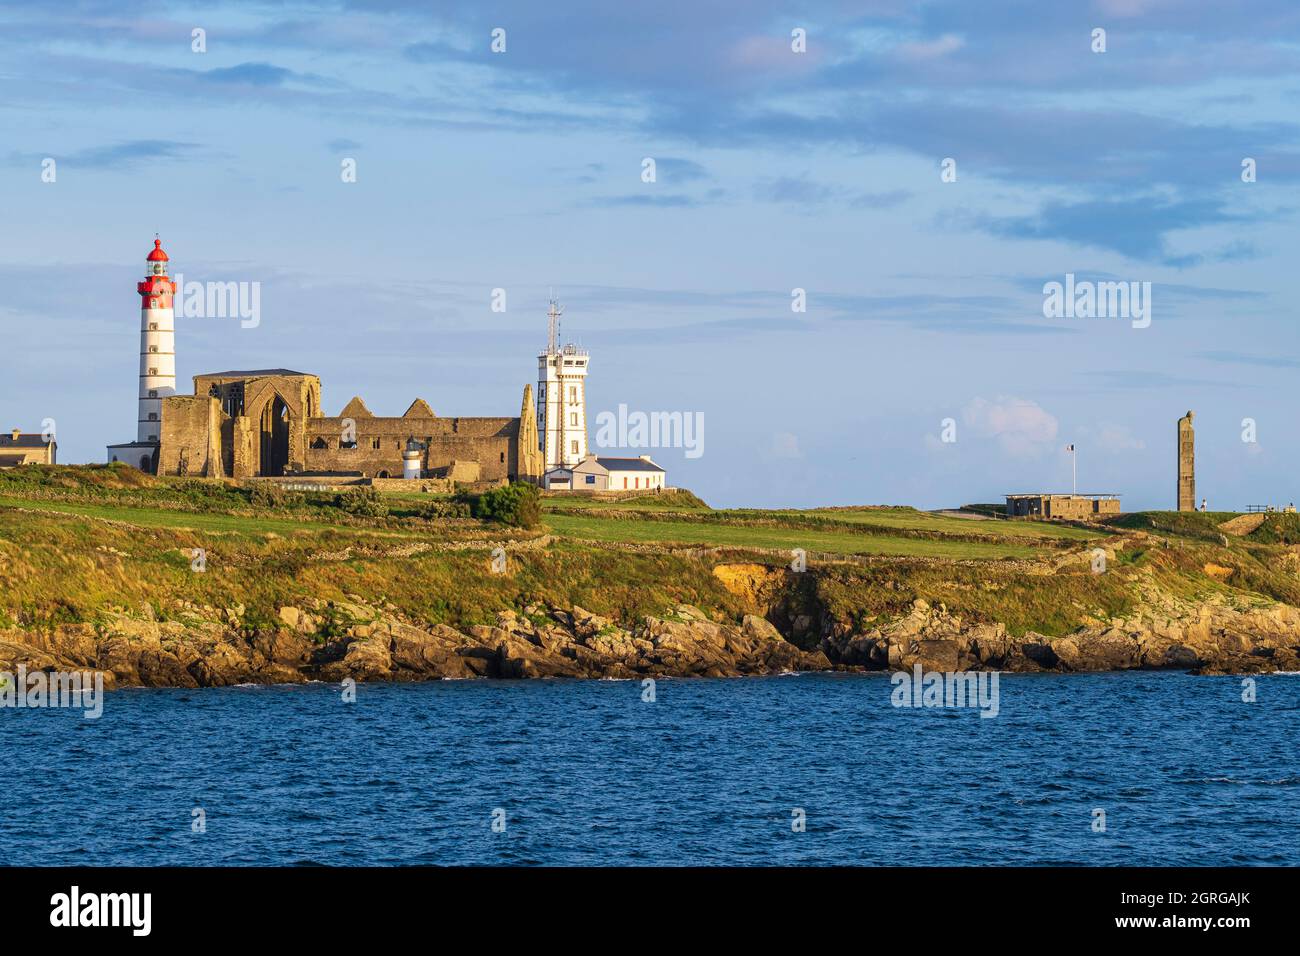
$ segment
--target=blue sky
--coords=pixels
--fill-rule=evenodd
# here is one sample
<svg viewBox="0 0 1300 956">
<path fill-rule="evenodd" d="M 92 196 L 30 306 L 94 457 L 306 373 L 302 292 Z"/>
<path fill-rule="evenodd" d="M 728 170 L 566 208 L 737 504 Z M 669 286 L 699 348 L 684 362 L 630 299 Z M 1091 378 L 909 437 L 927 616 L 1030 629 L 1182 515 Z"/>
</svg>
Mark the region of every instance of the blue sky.
<svg viewBox="0 0 1300 956">
<path fill-rule="evenodd" d="M 0 387 L 5 428 L 57 420 L 61 461 L 103 461 L 105 444 L 133 438 L 139 302 L 134 290 L 155 231 L 187 279 L 260 281 L 263 313 L 256 329 L 232 319 L 177 319 L 178 382 L 219 369 L 283 365 L 321 375 L 328 414 L 359 393 L 377 414 L 399 414 L 419 395 L 440 414 L 514 415 L 544 339 L 548 288 L 565 303 L 564 331 L 593 352 L 588 409 L 701 412 L 706 425 L 703 457 L 652 449 L 671 479 L 718 505 L 912 504 L 930 508 L 996 499 L 1005 492 L 1070 489 L 1069 442 L 1079 447 L 1080 490 L 1123 492 L 1126 509 L 1173 506 L 1176 417 L 1197 411 L 1198 492 L 1224 510 L 1299 498 L 1296 184 L 1300 176 L 1300 11 L 1293 2 L 950 3 L 273 3 L 71 3 L 7 5 L 0 12 L 0 310 L 9 359 Z M 1043 285 L 1065 277 L 1152 283 L 1152 320 L 1044 318 Z M 807 312 L 791 312 L 791 289 L 807 289 Z M 492 289 L 507 289 L 507 312 L 490 311 Z M 57 182 L 41 182 L 42 159 L 57 160 Z M 506 52 L 490 52 L 492 29 L 506 30 Z M 342 183 L 340 163 L 356 159 L 357 182 Z M 791 51 L 793 29 L 807 30 L 807 52 Z M 1256 160 L 1257 181 L 1241 182 L 1243 158 Z M 206 30 L 207 53 L 192 52 L 193 29 Z M 656 159 L 657 181 L 642 182 L 643 158 Z M 1106 52 L 1092 52 L 1093 29 L 1106 29 Z M 1244 418 L 1256 421 L 1257 442 L 1241 441 Z M 956 182 L 941 179 L 943 159 L 956 160 Z M 945 418 L 956 422 L 956 442 L 941 441 Z"/>
</svg>

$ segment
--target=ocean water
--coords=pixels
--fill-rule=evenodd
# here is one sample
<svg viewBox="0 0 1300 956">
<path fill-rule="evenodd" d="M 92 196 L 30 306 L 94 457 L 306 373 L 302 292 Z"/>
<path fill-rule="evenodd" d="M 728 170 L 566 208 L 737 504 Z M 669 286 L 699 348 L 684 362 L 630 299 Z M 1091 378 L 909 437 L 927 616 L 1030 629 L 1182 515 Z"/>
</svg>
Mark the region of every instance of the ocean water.
<svg viewBox="0 0 1300 956">
<path fill-rule="evenodd" d="M 1002 675 L 996 718 L 981 718 L 978 709 L 895 709 L 888 675 L 809 675 L 721 680 L 658 680 L 654 703 L 643 702 L 639 681 L 470 681 L 358 686 L 356 703 L 345 703 L 337 685 L 121 691 L 108 695 L 101 720 L 84 720 L 80 711 L 0 709 L 0 846 L 8 864 L 242 865 L 345 864 L 844 864 L 919 865 L 1012 864 L 1165 865 L 1300 864 L 1300 675 L 1259 676 L 1255 703 L 1243 703 L 1241 680 L 1158 672 L 1084 676 Z M 202 808 L 206 831 L 194 832 L 195 808 Z M 1095 832 L 1096 809 L 1105 812 L 1105 832 Z M 806 830 L 795 833 L 796 810 L 803 810 Z"/>
</svg>

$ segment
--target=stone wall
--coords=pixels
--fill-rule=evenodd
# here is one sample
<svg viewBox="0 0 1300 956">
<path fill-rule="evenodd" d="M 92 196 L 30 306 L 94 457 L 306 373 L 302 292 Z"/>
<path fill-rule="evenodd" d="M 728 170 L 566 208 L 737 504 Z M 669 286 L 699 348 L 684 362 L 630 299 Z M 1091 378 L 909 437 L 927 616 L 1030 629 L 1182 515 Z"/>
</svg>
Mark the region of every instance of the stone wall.
<svg viewBox="0 0 1300 956">
<path fill-rule="evenodd" d="M 170 418 L 164 415 L 160 473 L 213 474 L 241 478 L 323 472 L 353 472 L 369 478 L 400 478 L 403 473 L 403 453 L 411 439 L 425 446 L 421 466 L 425 475 L 463 482 L 494 483 L 516 478 L 533 479 L 540 477 L 540 455 L 531 389 L 525 386 L 520 417 L 438 417 L 424 400 L 416 399 L 402 417 L 375 417 L 359 397 L 354 397 L 336 418 L 320 415 L 320 382 L 316 376 L 279 369 L 197 375 L 194 379 L 195 395 L 169 397 Z"/>
<path fill-rule="evenodd" d="M 359 471 L 370 477 L 401 477 L 403 470 L 402 454 L 411 438 L 426 445 L 420 467 L 427 472 L 448 468 L 458 461 L 478 462 L 482 479 L 506 478 L 518 472 L 518 419 L 507 418 L 341 417 L 317 418 L 310 421 L 305 463 L 306 471 Z M 345 447 L 344 435 L 355 433 L 355 447 Z M 344 424 L 350 418 L 353 430 L 345 433 Z"/>
<path fill-rule="evenodd" d="M 221 409 L 217 398 L 205 396 L 170 396 L 163 399 L 158 474 L 220 477 L 225 474 L 221 456 Z"/>
</svg>

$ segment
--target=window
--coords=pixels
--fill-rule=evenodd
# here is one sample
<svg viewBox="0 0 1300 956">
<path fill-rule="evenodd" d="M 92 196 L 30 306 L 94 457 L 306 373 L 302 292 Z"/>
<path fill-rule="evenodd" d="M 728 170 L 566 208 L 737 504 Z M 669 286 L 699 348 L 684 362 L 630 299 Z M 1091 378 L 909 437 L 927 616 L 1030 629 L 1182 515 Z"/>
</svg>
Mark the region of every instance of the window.
<svg viewBox="0 0 1300 956">
<path fill-rule="evenodd" d="M 569 399 L 570 403 L 578 403 L 577 392 L 577 386 L 570 386 L 570 394 Z"/>
<path fill-rule="evenodd" d="M 500 462 L 503 463 L 505 462 L 505 453 L 501 451 L 500 456 Z"/>
<path fill-rule="evenodd" d="M 148 398 L 158 398 L 158 393 L 156 389 L 150 389 L 148 392 Z"/>
<path fill-rule="evenodd" d="M 640 480 L 639 476 L 634 479 L 634 487 L 639 489 L 640 485 Z"/>
<path fill-rule="evenodd" d="M 154 331 L 158 330 L 158 322 L 150 322 L 148 327 L 150 331 Z"/>
<path fill-rule="evenodd" d="M 623 478 L 623 487 L 625 490 L 628 486 L 627 482 L 629 481 L 625 475 Z"/>
<path fill-rule="evenodd" d="M 576 427 L 578 424 L 578 416 L 577 412 L 572 412 L 570 418 L 571 416 L 571 426 Z"/>
<path fill-rule="evenodd" d="M 158 349 L 157 345 L 150 345 L 148 351 L 152 353 L 157 353 Z"/>
<path fill-rule="evenodd" d="M 150 412 L 148 415 L 148 421 L 157 421 L 158 417 L 156 412 Z"/>
<path fill-rule="evenodd" d="M 578 441 L 574 439 L 571 443 L 572 454 L 577 455 L 578 453 Z"/>
<path fill-rule="evenodd" d="M 585 483 L 594 485 L 596 483 L 596 479 L 594 475 L 586 475 L 585 478 Z"/>
<path fill-rule="evenodd" d="M 158 376 L 158 369 L 155 367 L 150 367 L 148 370 L 148 376 Z"/>
<path fill-rule="evenodd" d="M 379 450 L 381 446 L 381 439 L 376 437 L 371 439 L 371 447 L 375 450 Z"/>
</svg>

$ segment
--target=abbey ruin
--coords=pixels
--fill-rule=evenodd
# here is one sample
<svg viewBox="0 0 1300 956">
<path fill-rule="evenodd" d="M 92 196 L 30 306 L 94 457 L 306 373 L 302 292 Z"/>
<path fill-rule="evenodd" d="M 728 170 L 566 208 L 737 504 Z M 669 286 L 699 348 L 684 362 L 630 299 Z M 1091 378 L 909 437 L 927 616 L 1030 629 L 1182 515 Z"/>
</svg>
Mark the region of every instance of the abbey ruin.
<svg viewBox="0 0 1300 956">
<path fill-rule="evenodd" d="M 518 417 L 439 417 L 424 399 L 416 398 L 400 417 L 375 416 L 359 396 L 352 398 L 336 417 L 324 414 L 320 378 L 282 367 L 195 374 L 192 395 L 176 395 L 173 297 L 177 287 L 168 274 L 169 257 L 155 238 L 144 280 L 136 284 L 141 306 L 137 434 L 135 440 L 108 446 L 108 458 L 160 475 L 242 478 L 305 475 L 343 475 L 370 478 L 440 478 L 466 483 L 517 480 L 540 482 L 547 468 L 579 462 L 587 455 L 584 381 L 589 360 L 585 351 L 558 342 L 558 304 L 551 302 L 549 343 L 538 359 L 539 390 L 535 401 L 532 387 L 525 384 Z"/>
<path fill-rule="evenodd" d="M 353 397 L 336 417 L 321 411 L 321 382 L 317 376 L 285 369 L 260 369 L 195 375 L 193 395 L 163 398 L 157 474 L 240 478 L 308 474 L 357 474 L 373 478 L 400 478 L 412 460 L 423 476 L 452 478 L 459 481 L 538 480 L 543 472 L 531 386 L 525 385 L 519 417 L 439 417 L 423 399 L 416 399 L 401 417 L 374 416 L 360 397 Z"/>
</svg>

